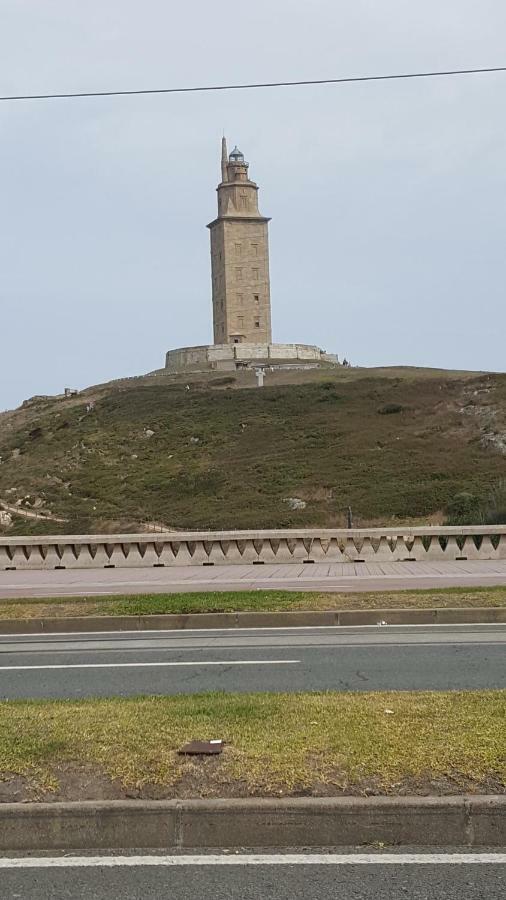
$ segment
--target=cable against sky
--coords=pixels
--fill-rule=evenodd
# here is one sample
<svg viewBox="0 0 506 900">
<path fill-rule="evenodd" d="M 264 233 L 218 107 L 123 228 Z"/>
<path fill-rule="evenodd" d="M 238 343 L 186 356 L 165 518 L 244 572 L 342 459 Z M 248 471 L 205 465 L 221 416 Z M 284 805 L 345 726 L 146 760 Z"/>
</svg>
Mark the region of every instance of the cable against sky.
<svg viewBox="0 0 506 900">
<path fill-rule="evenodd" d="M 12 101 L 86 98 L 143 95 L 209 92 L 270 88 L 329 85 L 352 83 L 386 81 L 467 75 L 498 73 L 506 73 L 506 65 L 497 67 L 475 68 L 376 75 L 350 76 L 337 78 L 256 83 L 213 85 L 144 89 L 67 92 L 0 96 L 0 101 Z"/>
</svg>

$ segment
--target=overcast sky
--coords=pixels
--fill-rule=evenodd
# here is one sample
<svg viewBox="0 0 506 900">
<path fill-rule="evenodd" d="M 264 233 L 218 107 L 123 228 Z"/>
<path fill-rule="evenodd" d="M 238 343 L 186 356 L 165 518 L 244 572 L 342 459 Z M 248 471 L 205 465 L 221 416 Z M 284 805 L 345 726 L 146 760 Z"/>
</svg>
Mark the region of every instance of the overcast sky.
<svg viewBox="0 0 506 900">
<path fill-rule="evenodd" d="M 35 394 L 58 392 L 161 367 L 167 348 L 211 342 L 210 269 L 207 223 L 215 217 L 221 131 L 244 151 L 260 190 L 260 210 L 271 217 L 271 269 L 274 341 L 315 343 L 360 365 L 402 364 L 505 370 L 506 73 L 442 79 L 201 94 L 0 103 L 0 410 Z M 0 94 L 140 88 L 330 77 L 421 70 L 505 65 L 505 0 L 261 0 L 250 3 L 201 0 L 0 0 Z"/>
</svg>

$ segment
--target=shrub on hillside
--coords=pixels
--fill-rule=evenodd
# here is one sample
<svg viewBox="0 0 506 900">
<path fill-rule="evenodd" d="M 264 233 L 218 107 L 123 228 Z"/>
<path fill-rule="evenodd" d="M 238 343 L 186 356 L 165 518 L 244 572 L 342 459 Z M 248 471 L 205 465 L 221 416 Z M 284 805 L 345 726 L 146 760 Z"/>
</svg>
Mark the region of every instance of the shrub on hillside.
<svg viewBox="0 0 506 900">
<path fill-rule="evenodd" d="M 506 479 L 502 479 L 494 488 L 487 499 L 482 508 L 483 524 L 506 524 Z"/>
<path fill-rule="evenodd" d="M 456 495 L 446 508 L 447 516 L 444 524 L 453 525 L 467 525 L 480 524 L 485 525 L 506 524 L 506 479 L 502 479 L 484 500 L 469 492 L 462 492 Z"/>
<path fill-rule="evenodd" d="M 469 492 L 460 492 L 449 502 L 446 508 L 446 514 L 445 524 L 453 526 L 471 524 L 476 524 L 480 519 L 480 499 L 475 495 Z"/>
<path fill-rule="evenodd" d="M 382 415 L 386 415 L 395 414 L 401 413 L 404 409 L 403 405 L 396 403 L 388 403 L 378 409 L 377 412 Z"/>
<path fill-rule="evenodd" d="M 217 378 L 211 379 L 209 383 L 211 387 L 217 387 L 230 385 L 235 384 L 237 380 L 235 376 L 224 376 Z"/>
</svg>

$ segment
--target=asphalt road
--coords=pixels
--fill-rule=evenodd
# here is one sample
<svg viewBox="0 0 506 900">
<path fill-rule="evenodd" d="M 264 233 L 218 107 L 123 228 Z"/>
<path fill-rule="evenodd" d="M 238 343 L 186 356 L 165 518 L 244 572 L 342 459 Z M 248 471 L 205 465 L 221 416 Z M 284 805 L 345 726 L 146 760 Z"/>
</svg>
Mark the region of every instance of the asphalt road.
<svg viewBox="0 0 506 900">
<path fill-rule="evenodd" d="M 316 563 L 312 565 L 297 564 L 231 565 L 148 568 L 88 569 L 0 571 L 0 598 L 75 596 L 97 596 L 115 593 L 122 594 L 200 591 L 269 589 L 335 591 L 399 590 L 403 589 L 489 586 L 506 585 L 506 560 L 486 561 L 464 561 L 367 563 Z"/>
<path fill-rule="evenodd" d="M 39 868 L 23 868 L 24 859 L 15 861 L 20 868 L 1 868 L 1 896 L 10 899 L 35 900 L 170 900 L 193 900 L 201 898 L 225 897 L 229 900 L 443 900 L 499 900 L 504 896 L 505 856 L 496 856 L 497 862 L 479 862 L 479 855 L 467 857 L 467 862 L 442 862 L 433 856 L 423 864 L 406 861 L 406 857 L 399 856 L 399 863 L 383 864 L 381 855 L 377 855 L 377 862 L 357 863 L 338 861 L 339 857 L 320 857 L 321 862 L 306 863 L 302 854 L 297 862 L 283 863 L 283 858 L 275 857 L 276 863 L 263 862 L 259 865 L 245 864 L 242 857 L 231 865 L 223 864 L 223 857 L 210 857 L 199 862 L 180 865 L 166 864 L 144 864 L 132 860 L 130 866 L 122 865 L 120 860 L 110 861 L 108 867 L 99 864 L 73 868 L 71 857 L 62 868 L 53 868 L 42 860 Z M 29 860 L 30 866 L 37 865 L 36 860 Z"/>
<path fill-rule="evenodd" d="M 204 630 L 0 636 L 0 698 L 75 698 L 92 696 L 195 693 L 205 691 L 268 691 L 277 692 L 331 690 L 369 691 L 376 690 L 455 690 L 506 688 L 506 625 L 443 625 L 439 626 L 381 626 L 321 628 Z"/>
</svg>

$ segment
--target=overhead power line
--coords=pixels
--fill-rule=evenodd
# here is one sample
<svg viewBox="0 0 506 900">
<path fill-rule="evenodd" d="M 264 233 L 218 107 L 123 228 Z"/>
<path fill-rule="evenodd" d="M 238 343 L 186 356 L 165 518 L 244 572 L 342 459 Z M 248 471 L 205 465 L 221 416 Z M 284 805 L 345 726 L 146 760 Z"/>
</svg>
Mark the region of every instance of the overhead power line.
<svg viewBox="0 0 506 900">
<path fill-rule="evenodd" d="M 460 69 L 441 71 L 429 71 L 376 75 L 353 76 L 337 78 L 256 83 L 212 85 L 145 89 L 68 92 L 0 96 L 0 101 L 42 100 L 144 95 L 208 92 L 288 87 L 311 86 L 384 81 L 483 74 L 506 72 L 506 66 L 495 67 Z"/>
</svg>

